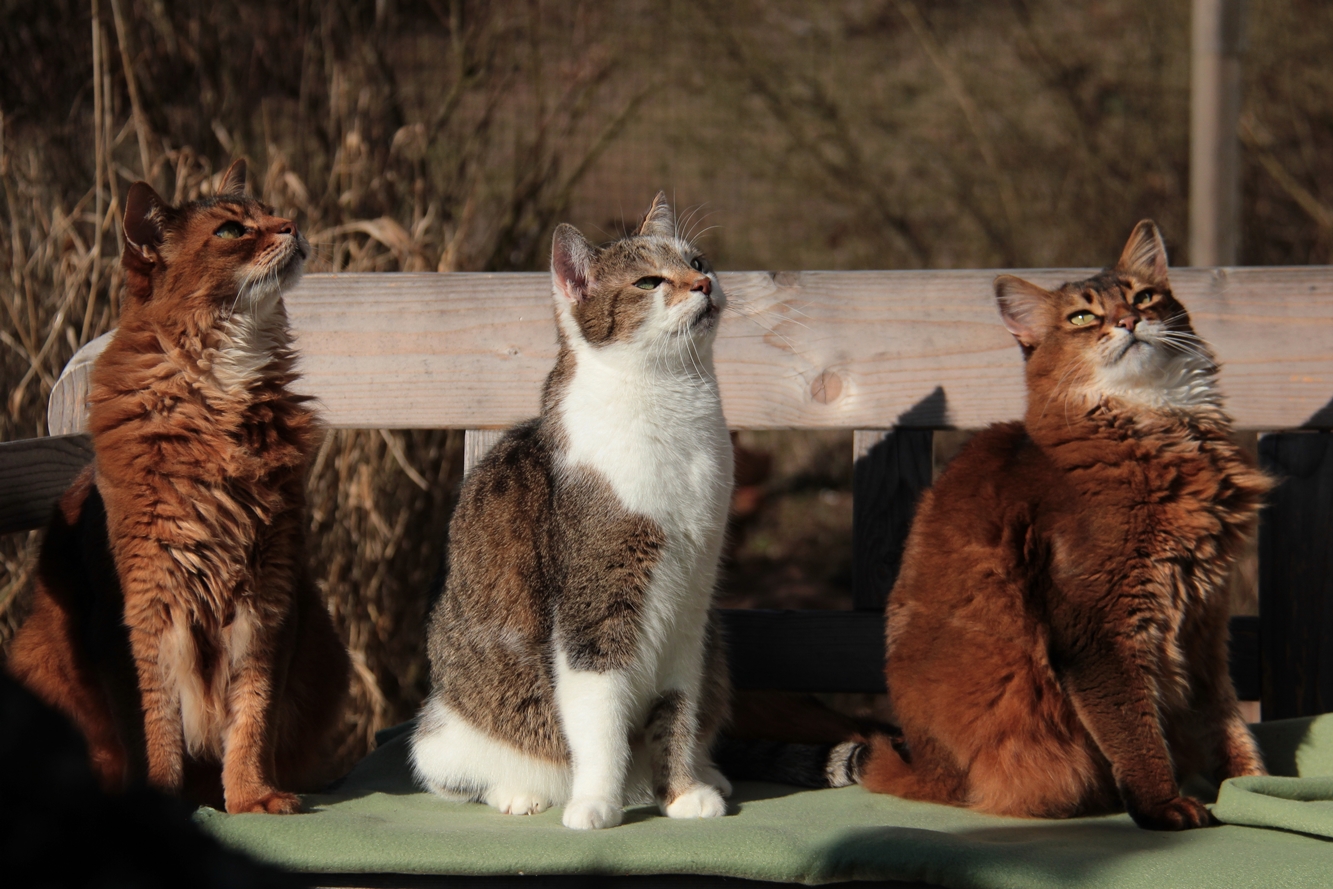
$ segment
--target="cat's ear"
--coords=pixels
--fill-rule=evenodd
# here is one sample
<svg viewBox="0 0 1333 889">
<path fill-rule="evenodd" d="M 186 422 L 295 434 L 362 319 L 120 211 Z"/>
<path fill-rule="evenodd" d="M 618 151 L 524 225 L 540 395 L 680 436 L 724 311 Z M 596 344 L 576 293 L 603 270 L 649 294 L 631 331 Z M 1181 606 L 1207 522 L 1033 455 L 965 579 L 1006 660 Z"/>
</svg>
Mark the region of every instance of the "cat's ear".
<svg viewBox="0 0 1333 889">
<path fill-rule="evenodd" d="M 218 196 L 243 196 L 246 192 L 247 165 L 244 159 L 236 159 L 223 175 L 217 190 Z"/>
<path fill-rule="evenodd" d="M 664 192 L 659 191 L 636 231 L 637 236 L 650 236 L 670 238 L 675 237 L 676 231 L 674 214 L 668 202 Z"/>
<path fill-rule="evenodd" d="M 127 194 L 123 222 L 123 229 L 127 250 L 150 262 L 165 239 L 165 225 L 168 206 L 148 183 L 139 181 L 132 184 Z"/>
<path fill-rule="evenodd" d="M 1050 292 L 1034 284 L 1012 275 L 1001 275 L 994 280 L 994 287 L 1000 313 L 1005 326 L 1027 353 L 1037 346 L 1045 332 L 1047 308 L 1052 297 Z"/>
<path fill-rule="evenodd" d="M 591 279 L 591 267 L 594 254 L 593 247 L 576 228 L 568 224 L 561 224 L 555 230 L 552 247 L 552 272 L 556 290 L 570 302 L 577 303 L 587 298 Z"/>
<path fill-rule="evenodd" d="M 1118 270 L 1129 273 L 1149 283 L 1166 286 L 1168 277 L 1167 252 L 1159 230 L 1152 220 L 1144 219 L 1138 223 L 1129 238 L 1116 265 Z"/>
</svg>

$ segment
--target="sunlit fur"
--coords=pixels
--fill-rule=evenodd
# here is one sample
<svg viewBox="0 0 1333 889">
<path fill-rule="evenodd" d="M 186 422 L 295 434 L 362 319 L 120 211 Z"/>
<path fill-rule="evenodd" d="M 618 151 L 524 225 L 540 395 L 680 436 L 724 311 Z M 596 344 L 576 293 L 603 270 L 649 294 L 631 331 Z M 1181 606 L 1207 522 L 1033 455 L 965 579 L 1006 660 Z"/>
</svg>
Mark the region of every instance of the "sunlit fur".
<svg viewBox="0 0 1333 889">
<path fill-rule="evenodd" d="M 292 790 L 314 789 L 325 776 L 325 741 L 338 718 L 348 678 L 348 659 L 306 568 L 304 474 L 319 434 L 314 416 L 291 390 L 295 358 L 281 294 L 298 280 L 309 246 L 294 225 L 244 193 L 244 164 L 238 161 L 223 178 L 217 197 L 171 208 L 145 183 L 135 183 L 127 193 L 124 224 L 126 293 L 119 329 L 93 368 L 89 408 L 96 461 L 64 498 L 44 545 L 33 615 L 14 639 L 8 669 L 83 728 L 104 785 L 117 786 L 141 776 L 159 788 L 180 792 L 194 774 L 191 792 L 235 812 L 293 813 L 300 805 Z"/>
<path fill-rule="evenodd" d="M 710 608 L 730 496 L 733 460 L 710 351 L 725 296 L 699 251 L 677 236 L 670 209 L 660 194 L 634 234 L 596 248 L 568 224 L 554 232 L 552 266 L 559 356 L 544 389 L 541 417 L 510 430 L 466 479 L 450 529 L 448 582 L 432 616 L 428 641 L 434 687 L 414 734 L 412 764 L 423 785 L 449 798 L 478 800 L 514 814 L 565 805 L 561 821 L 570 828 L 595 829 L 620 824 L 624 804 L 654 798 L 669 818 L 722 816 L 728 785 L 709 760 L 708 747 L 729 706 L 725 664 Z"/>
<path fill-rule="evenodd" d="M 902 740 L 876 736 L 859 780 L 871 790 L 1007 815 L 1061 817 L 1126 808 L 1141 827 L 1184 830 L 1210 823 L 1204 805 L 1181 794 L 1179 779 L 1195 770 L 1218 779 L 1264 773 L 1257 748 L 1239 713 L 1227 666 L 1228 572 L 1252 535 L 1269 480 L 1234 443 L 1214 385 L 1216 365 L 1170 290 L 1164 246 L 1154 224 L 1145 220 L 1135 229 L 1117 265 L 1090 279 L 1048 290 L 1008 275 L 995 281 L 1001 316 L 1026 356 L 1028 404 L 1025 422 L 1000 424 L 978 433 L 922 498 L 887 607 L 887 684 Z"/>
</svg>

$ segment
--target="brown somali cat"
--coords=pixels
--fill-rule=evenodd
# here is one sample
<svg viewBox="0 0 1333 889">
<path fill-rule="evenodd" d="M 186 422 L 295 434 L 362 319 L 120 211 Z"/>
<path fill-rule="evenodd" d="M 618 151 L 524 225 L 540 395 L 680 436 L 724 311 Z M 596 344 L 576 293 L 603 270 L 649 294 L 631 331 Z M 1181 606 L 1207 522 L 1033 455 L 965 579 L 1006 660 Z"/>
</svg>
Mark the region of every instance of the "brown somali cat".
<svg viewBox="0 0 1333 889">
<path fill-rule="evenodd" d="M 309 247 L 293 223 L 244 193 L 245 165 L 239 160 L 225 174 L 215 197 L 171 208 L 146 183 L 134 183 L 127 195 L 124 220 L 126 297 L 118 331 L 98 360 L 92 375 L 90 421 L 96 459 L 60 501 L 40 554 L 33 611 L 13 641 L 7 669 L 39 696 L 71 717 L 87 737 L 95 770 L 109 788 L 143 777 L 158 788 L 180 793 L 190 770 L 191 790 L 216 799 L 218 766 L 227 811 L 289 813 L 300 809 L 292 790 L 313 789 L 321 778 L 323 742 L 338 719 L 347 685 L 348 659 L 306 568 L 303 479 L 318 433 L 314 415 L 290 389 L 295 358 L 281 294 L 299 279 Z"/>
<path fill-rule="evenodd" d="M 1254 742 L 1239 713 L 1227 665 L 1227 573 L 1253 529 L 1270 480 L 1233 444 L 1215 385 L 1216 364 L 1169 288 L 1165 248 L 1152 221 L 1138 224 L 1114 268 L 1050 291 L 1008 275 L 995 280 L 1001 316 L 1025 354 L 1029 398 L 1026 422 L 995 425 L 974 438 L 921 501 L 887 611 L 887 682 L 903 739 L 876 738 L 861 763 L 859 781 L 870 790 L 1008 815 L 1061 817 L 1126 808 L 1139 825 L 1159 830 L 1206 826 L 1211 815 L 1199 801 L 1181 795 L 1177 777 L 1197 770 L 1221 778 L 1265 773 Z"/>
</svg>

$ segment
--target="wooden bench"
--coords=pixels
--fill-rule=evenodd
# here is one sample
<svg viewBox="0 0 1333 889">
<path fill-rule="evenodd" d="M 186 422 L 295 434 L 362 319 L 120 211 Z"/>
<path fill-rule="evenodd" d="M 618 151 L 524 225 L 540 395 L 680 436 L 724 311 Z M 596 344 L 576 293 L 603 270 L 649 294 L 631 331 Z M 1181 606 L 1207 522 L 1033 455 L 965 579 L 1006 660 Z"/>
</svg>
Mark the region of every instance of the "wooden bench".
<svg viewBox="0 0 1333 889">
<path fill-rule="evenodd" d="M 932 272 L 739 272 L 719 276 L 732 304 L 716 344 L 716 362 L 728 423 L 736 429 L 853 429 L 854 433 L 854 582 L 844 611 L 728 611 L 733 675 L 738 688 L 869 692 L 884 691 L 882 608 L 894 578 L 916 497 L 932 480 L 932 429 L 975 428 L 1024 415 L 1024 389 L 1020 351 L 999 322 L 991 292 L 992 270 Z M 1333 436 L 1333 267 L 1175 269 L 1174 290 L 1223 364 L 1221 383 L 1238 429 L 1259 431 L 1262 464 L 1284 479 L 1264 515 L 1260 538 L 1260 616 L 1233 618 L 1231 669 L 1241 699 L 1261 700 L 1265 719 L 1333 711 Z M 473 465 L 507 425 L 537 413 L 539 388 L 556 352 L 548 274 L 357 274 L 308 276 L 287 299 L 302 358 L 300 391 L 316 395 L 325 423 L 336 428 L 466 428 L 465 463 Z M 50 438 L 0 444 L 0 533 L 43 526 L 53 502 L 91 453 L 84 427 L 88 371 L 100 344 L 92 343 L 73 359 L 50 396 Z M 1018 271 L 1038 283 L 1052 285 L 1091 274 L 1086 268 Z"/>
</svg>

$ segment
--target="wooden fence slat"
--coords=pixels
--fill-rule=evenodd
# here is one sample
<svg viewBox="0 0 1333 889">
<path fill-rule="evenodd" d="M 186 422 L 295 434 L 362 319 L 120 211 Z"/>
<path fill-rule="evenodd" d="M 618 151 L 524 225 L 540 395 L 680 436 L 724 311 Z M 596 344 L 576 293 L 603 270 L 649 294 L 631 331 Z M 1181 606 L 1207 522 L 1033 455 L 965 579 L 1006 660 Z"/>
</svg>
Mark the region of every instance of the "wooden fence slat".
<svg viewBox="0 0 1333 889">
<path fill-rule="evenodd" d="M 973 428 L 1023 415 L 1024 390 L 1020 352 L 997 319 L 991 288 L 995 270 L 916 272 L 733 272 L 720 275 L 731 302 L 716 345 L 716 365 L 729 424 L 740 429 L 823 428 Z M 287 299 L 302 358 L 302 390 L 317 396 L 327 423 L 338 428 L 495 428 L 537 414 L 540 388 L 557 351 L 547 275 L 539 273 L 374 274 L 308 275 Z M 1222 384 L 1239 427 L 1252 429 L 1333 428 L 1333 271 L 1329 267 L 1173 269 L 1172 282 L 1199 330 L 1223 360 Z M 1044 286 L 1088 275 L 1089 269 L 1018 270 Z M 87 385 L 78 379 L 63 379 L 58 387 Z M 79 394 L 61 403 L 80 404 Z"/>
<path fill-rule="evenodd" d="M 898 573 L 904 544 L 914 516 L 916 501 L 932 480 L 932 432 L 928 430 L 900 429 L 895 431 L 877 430 L 858 430 L 854 431 L 853 530 L 853 607 L 859 610 L 882 610 Z"/>
<path fill-rule="evenodd" d="M 1333 435 L 1326 433 L 1300 433 L 1262 436 L 1259 443 L 1261 464 L 1281 480 L 1261 519 L 1259 555 L 1260 610 L 1263 675 L 1262 713 L 1265 720 L 1318 714 L 1333 710 L 1333 546 Z"/>
<path fill-rule="evenodd" d="M 466 476 L 478 462 L 482 459 L 504 434 L 505 430 L 466 429 L 464 437 L 464 475 Z"/>
<path fill-rule="evenodd" d="M 55 503 L 81 469 L 93 458 L 91 439 L 86 435 L 70 435 L 0 443 L 0 531 L 0 535 L 47 526 Z"/>
</svg>

